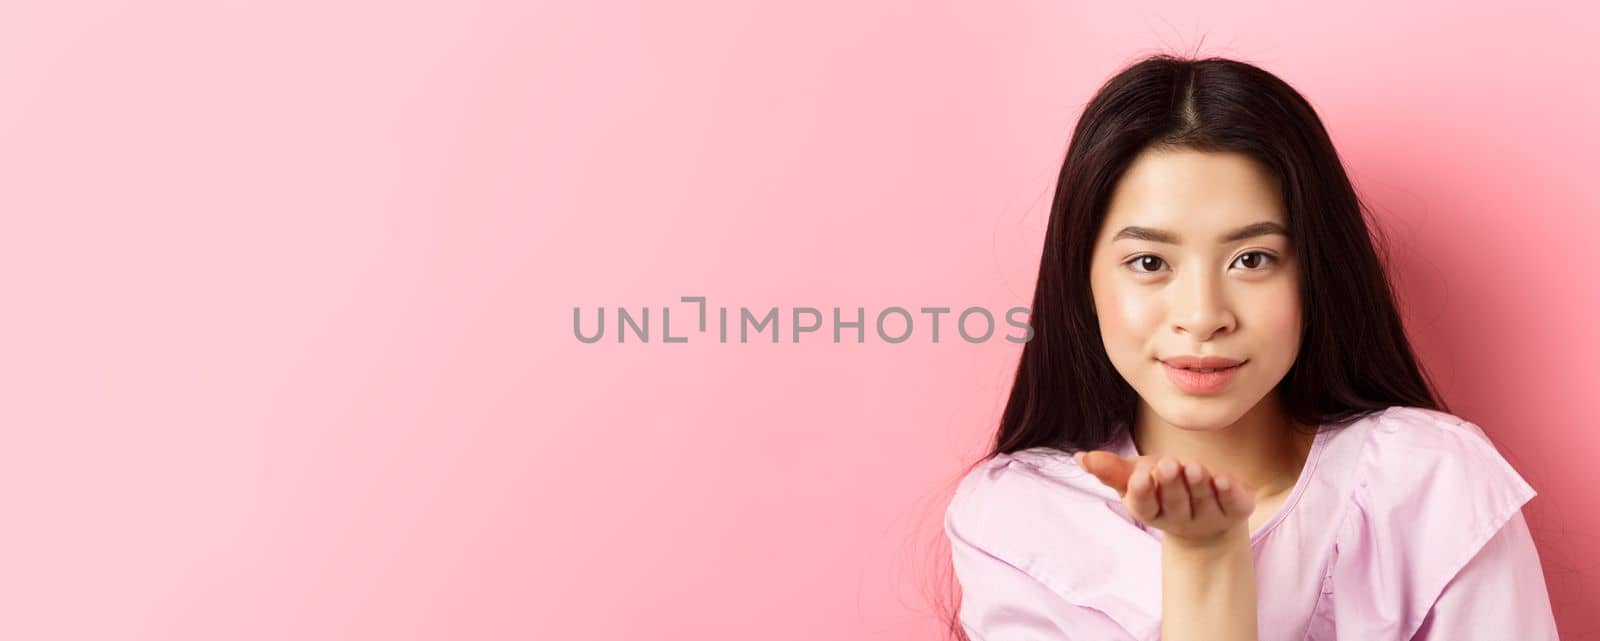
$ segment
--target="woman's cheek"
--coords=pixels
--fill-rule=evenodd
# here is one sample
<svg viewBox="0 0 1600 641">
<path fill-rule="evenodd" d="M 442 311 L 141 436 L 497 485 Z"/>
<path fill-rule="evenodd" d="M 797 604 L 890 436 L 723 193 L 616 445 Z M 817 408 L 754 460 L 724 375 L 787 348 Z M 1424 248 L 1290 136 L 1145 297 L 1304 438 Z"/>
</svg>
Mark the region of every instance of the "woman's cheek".
<svg viewBox="0 0 1600 641">
<path fill-rule="evenodd" d="M 1132 288 L 1123 287 L 1111 289 L 1110 304 L 1112 308 L 1107 316 L 1111 317 L 1122 333 L 1137 336 L 1148 334 L 1157 318 L 1159 303 L 1154 297 L 1140 294 Z"/>
<path fill-rule="evenodd" d="M 1295 360 L 1302 333 L 1302 316 L 1298 288 L 1292 278 L 1278 280 L 1279 285 L 1261 293 L 1256 299 L 1252 317 L 1258 320 L 1259 341 L 1272 344 L 1272 352 L 1285 370 Z"/>
<path fill-rule="evenodd" d="M 1140 360 L 1152 333 L 1151 328 L 1158 315 L 1158 303 L 1124 288 L 1111 287 L 1097 302 L 1102 334 L 1108 353 L 1114 361 L 1131 364 Z"/>
</svg>

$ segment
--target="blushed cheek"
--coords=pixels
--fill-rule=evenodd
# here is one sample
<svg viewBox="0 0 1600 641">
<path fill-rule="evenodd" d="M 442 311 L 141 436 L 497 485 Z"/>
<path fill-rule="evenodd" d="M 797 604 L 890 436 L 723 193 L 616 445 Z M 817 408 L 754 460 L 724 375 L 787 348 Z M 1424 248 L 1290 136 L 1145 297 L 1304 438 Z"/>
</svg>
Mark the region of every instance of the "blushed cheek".
<svg viewBox="0 0 1600 641">
<path fill-rule="evenodd" d="M 1286 287 L 1262 299 L 1263 308 L 1258 311 L 1258 318 L 1262 319 L 1262 329 L 1270 335 L 1272 341 L 1287 351 L 1286 356 L 1292 361 L 1292 354 L 1298 347 L 1302 331 L 1302 318 L 1297 287 Z"/>
<path fill-rule="evenodd" d="M 1110 285 L 1096 292 L 1096 305 L 1102 333 L 1110 346 L 1136 349 L 1147 341 L 1153 321 L 1159 312 L 1157 302 L 1137 295 L 1128 289 Z"/>
</svg>

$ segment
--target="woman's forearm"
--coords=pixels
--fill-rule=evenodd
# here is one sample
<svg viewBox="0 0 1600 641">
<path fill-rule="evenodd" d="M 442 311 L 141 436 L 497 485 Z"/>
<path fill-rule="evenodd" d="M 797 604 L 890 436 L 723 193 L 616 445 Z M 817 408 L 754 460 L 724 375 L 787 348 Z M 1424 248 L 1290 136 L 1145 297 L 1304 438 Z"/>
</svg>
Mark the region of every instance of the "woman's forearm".
<svg viewBox="0 0 1600 641">
<path fill-rule="evenodd" d="M 1247 532 L 1241 527 L 1235 527 L 1214 541 L 1196 542 L 1168 537 L 1162 543 L 1162 640 L 1167 641 L 1258 641 L 1257 600 L 1252 553 Z"/>
</svg>

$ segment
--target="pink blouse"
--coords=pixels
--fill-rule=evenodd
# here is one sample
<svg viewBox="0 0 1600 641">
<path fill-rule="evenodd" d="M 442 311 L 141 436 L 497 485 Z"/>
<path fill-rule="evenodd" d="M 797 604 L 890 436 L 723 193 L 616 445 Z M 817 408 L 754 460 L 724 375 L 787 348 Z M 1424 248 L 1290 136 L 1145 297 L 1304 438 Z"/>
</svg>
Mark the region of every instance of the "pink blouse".
<svg viewBox="0 0 1600 641">
<path fill-rule="evenodd" d="M 1478 426 L 1444 412 L 1397 405 L 1339 428 L 1324 427 L 1318 433 L 1298 481 L 1278 510 L 1250 534 L 1256 573 L 1259 641 L 1385 641 L 1556 640 L 1557 634 L 1540 561 L 1520 508 L 1537 493 L 1494 448 Z M 1144 526 L 1129 514 L 1117 493 L 1080 468 L 1068 453 L 1041 447 L 993 457 L 963 477 L 945 514 L 944 525 L 962 595 L 959 619 L 972 641 L 1154 641 L 1159 638 L 1161 607 L 1160 530 Z M 1108 448 L 1126 457 L 1138 453 L 1126 435 Z"/>
</svg>

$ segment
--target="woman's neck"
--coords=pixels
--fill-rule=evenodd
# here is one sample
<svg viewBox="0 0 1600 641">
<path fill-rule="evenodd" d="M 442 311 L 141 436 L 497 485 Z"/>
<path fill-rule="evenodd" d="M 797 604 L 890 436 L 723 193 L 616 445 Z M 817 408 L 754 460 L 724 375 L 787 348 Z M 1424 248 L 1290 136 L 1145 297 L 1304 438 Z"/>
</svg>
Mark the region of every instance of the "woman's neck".
<svg viewBox="0 0 1600 641">
<path fill-rule="evenodd" d="M 1212 426 L 1175 426 L 1160 417 L 1142 401 L 1132 435 L 1139 454 L 1153 456 L 1169 456 L 1184 462 L 1199 462 L 1212 472 L 1227 472 L 1257 491 L 1257 497 L 1270 497 L 1291 489 L 1297 481 L 1314 436 L 1303 433 L 1310 427 L 1294 424 L 1299 430 L 1291 430 L 1292 419 L 1283 411 L 1275 395 L 1269 395 L 1231 425 L 1219 428 Z"/>
</svg>

